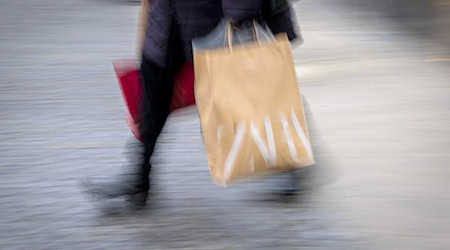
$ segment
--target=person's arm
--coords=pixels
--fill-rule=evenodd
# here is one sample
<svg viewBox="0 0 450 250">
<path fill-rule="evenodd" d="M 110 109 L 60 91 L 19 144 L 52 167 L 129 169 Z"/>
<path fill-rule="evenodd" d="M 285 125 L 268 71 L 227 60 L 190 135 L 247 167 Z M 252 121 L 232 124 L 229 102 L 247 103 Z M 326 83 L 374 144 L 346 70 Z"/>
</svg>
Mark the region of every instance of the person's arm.
<svg viewBox="0 0 450 250">
<path fill-rule="evenodd" d="M 172 1 L 166 0 L 150 0 L 149 3 L 151 3 L 151 9 L 148 13 L 148 22 L 145 31 L 145 35 L 143 49 L 143 55 L 147 55 L 147 59 L 151 60 L 159 66 L 163 68 L 167 66 L 168 58 L 168 52 L 170 47 L 169 40 L 170 42 L 173 27 L 174 17 L 172 9 Z"/>
<path fill-rule="evenodd" d="M 288 37 L 291 41 L 297 38 L 301 42 L 302 40 L 299 28 L 297 22 L 295 12 L 290 5 L 295 1 L 293 0 L 266 0 L 265 4 L 266 3 L 263 14 L 263 19 L 274 34 L 282 33 L 286 33 Z"/>
</svg>

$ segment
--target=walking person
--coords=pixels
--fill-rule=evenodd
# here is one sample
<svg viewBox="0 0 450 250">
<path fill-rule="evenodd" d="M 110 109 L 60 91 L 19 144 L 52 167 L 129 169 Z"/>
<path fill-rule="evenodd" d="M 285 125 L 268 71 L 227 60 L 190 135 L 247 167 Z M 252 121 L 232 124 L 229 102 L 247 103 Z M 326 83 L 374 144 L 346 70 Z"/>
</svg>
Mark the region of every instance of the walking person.
<svg viewBox="0 0 450 250">
<path fill-rule="evenodd" d="M 150 187 L 151 157 L 154 151 L 158 137 L 162 130 L 169 114 L 175 76 L 177 72 L 186 61 L 192 61 L 192 48 L 191 43 L 192 39 L 206 35 L 213 30 L 224 17 L 231 19 L 233 24 L 237 26 L 248 20 L 255 20 L 267 24 L 274 34 L 285 32 L 291 40 L 296 38 L 294 26 L 291 19 L 290 6 L 286 0 L 210 0 L 206 1 L 194 0 L 143 0 L 147 15 L 142 45 L 141 70 L 144 94 L 141 116 L 139 125 L 139 129 L 142 141 L 141 148 L 137 153 L 138 162 L 128 170 L 128 174 L 122 176 L 116 181 L 104 184 L 96 183 L 88 183 L 88 193 L 104 198 L 127 197 L 129 202 L 139 208 L 145 205 Z"/>
</svg>

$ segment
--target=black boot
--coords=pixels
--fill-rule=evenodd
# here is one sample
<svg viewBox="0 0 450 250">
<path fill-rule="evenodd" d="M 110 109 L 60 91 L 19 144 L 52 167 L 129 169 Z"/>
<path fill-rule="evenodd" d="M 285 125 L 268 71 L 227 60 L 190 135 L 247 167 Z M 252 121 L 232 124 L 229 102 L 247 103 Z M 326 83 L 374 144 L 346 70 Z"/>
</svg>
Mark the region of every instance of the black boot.
<svg viewBox="0 0 450 250">
<path fill-rule="evenodd" d="M 105 181 L 88 179 L 82 183 L 82 187 L 87 194 L 98 200 L 118 198 L 125 198 L 132 206 L 139 207 L 145 206 L 145 205 L 150 187 L 149 177 L 151 165 L 147 164 L 136 171 L 129 173 L 119 175 L 114 181 Z"/>
<path fill-rule="evenodd" d="M 286 182 L 284 187 L 281 191 L 281 194 L 287 196 L 293 196 L 299 193 L 299 178 L 296 171 L 294 170 L 293 169 L 286 177 Z"/>
<path fill-rule="evenodd" d="M 299 192 L 300 179 L 296 170 L 291 170 L 291 171 L 284 173 L 274 177 L 273 181 L 270 186 L 270 191 L 269 192 L 276 195 L 285 196 L 294 196 L 298 194 Z"/>
</svg>

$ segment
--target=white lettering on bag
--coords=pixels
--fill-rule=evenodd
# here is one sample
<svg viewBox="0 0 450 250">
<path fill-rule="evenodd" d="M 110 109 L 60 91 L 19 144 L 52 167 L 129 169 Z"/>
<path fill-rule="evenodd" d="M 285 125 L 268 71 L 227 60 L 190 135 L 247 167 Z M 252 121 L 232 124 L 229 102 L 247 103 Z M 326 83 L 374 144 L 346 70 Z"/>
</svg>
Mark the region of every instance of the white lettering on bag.
<svg viewBox="0 0 450 250">
<path fill-rule="evenodd" d="M 291 108 L 291 118 L 293 122 L 294 127 L 298 135 L 308 154 L 312 159 L 313 156 L 312 149 L 311 145 L 302 128 L 298 120 L 294 110 L 295 109 Z"/>
<path fill-rule="evenodd" d="M 267 146 L 265 143 L 257 128 L 251 120 L 250 125 L 250 130 L 251 136 L 265 161 L 267 167 L 275 167 L 277 162 L 277 156 L 274 135 L 271 121 L 269 116 L 265 116 L 264 121 L 267 139 Z M 240 150 L 243 139 L 245 135 L 246 127 L 246 122 L 244 121 L 239 123 L 232 145 L 225 162 L 224 169 L 224 176 L 227 180 L 231 175 L 234 168 L 236 158 Z M 288 120 L 285 114 L 280 113 L 280 118 L 283 128 L 284 135 L 289 149 L 292 160 L 297 163 L 302 162 L 298 157 L 297 150 L 292 136 L 290 130 Z M 309 156 L 312 157 L 312 152 L 311 145 L 297 117 L 293 108 L 291 110 L 291 117 L 294 128 L 298 137 L 299 137 Z M 254 159 L 252 155 L 249 163 L 250 171 L 254 173 Z M 218 130 L 219 143 L 222 136 L 223 127 L 219 127 Z"/>
<path fill-rule="evenodd" d="M 227 180 L 230 176 L 234 167 L 234 163 L 237 155 L 240 149 L 245 132 L 246 122 L 242 121 L 238 126 L 236 134 L 232 145 L 229 153 L 226 160 L 224 168 L 224 175 Z"/>
<path fill-rule="evenodd" d="M 298 163 L 301 161 L 298 158 L 297 151 L 295 146 L 294 141 L 291 135 L 289 126 L 288 121 L 286 117 L 283 113 L 280 113 L 280 116 L 283 127 L 283 129 L 286 141 L 287 142 L 291 157 L 292 157 L 293 161 L 294 161 Z"/>
<path fill-rule="evenodd" d="M 277 161 L 277 157 L 274 137 L 273 133 L 272 126 L 269 116 L 265 116 L 264 120 L 265 122 L 265 126 L 267 138 L 268 146 L 266 146 L 258 130 L 252 121 L 250 126 L 251 132 L 252 137 L 255 142 L 265 161 L 267 166 L 269 167 L 273 167 L 275 166 Z"/>
<path fill-rule="evenodd" d="M 252 156 L 249 163 L 250 171 L 250 173 L 254 173 L 255 172 L 254 165 L 254 157 Z"/>
</svg>

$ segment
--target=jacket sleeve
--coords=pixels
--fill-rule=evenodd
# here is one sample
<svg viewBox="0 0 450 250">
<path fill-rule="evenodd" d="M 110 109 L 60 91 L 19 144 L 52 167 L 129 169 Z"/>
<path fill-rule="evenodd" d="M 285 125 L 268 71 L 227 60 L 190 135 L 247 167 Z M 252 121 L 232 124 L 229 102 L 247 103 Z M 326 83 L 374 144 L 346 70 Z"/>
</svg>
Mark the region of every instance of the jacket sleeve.
<svg viewBox="0 0 450 250">
<path fill-rule="evenodd" d="M 295 15 L 293 15 L 292 10 L 289 8 L 283 11 L 276 14 L 272 16 L 266 18 L 266 21 L 268 26 L 271 30 L 273 34 L 284 33 L 286 33 L 288 37 L 291 41 L 297 38 L 298 38 L 298 36 L 296 28 Z"/>
<path fill-rule="evenodd" d="M 262 12 L 262 0 L 222 0 L 222 7 L 223 13 L 225 17 L 231 17 L 235 22 L 240 23 L 245 20 L 252 19 L 260 19 Z"/>
<path fill-rule="evenodd" d="M 171 8 L 170 1 L 164 0 L 151 0 L 151 9 L 148 15 L 148 23 L 146 28 L 145 39 L 143 49 L 143 54 L 159 66 L 162 67 L 166 67 L 169 41 L 172 29 L 173 20 L 174 18 L 172 14 Z"/>
<path fill-rule="evenodd" d="M 297 38 L 301 39 L 301 35 L 297 32 L 299 32 L 298 26 L 296 22 L 296 18 L 295 11 L 292 9 L 291 4 L 292 0 L 263 0 L 263 19 L 271 30 L 273 34 L 286 33 L 288 37 L 291 41 Z"/>
</svg>

